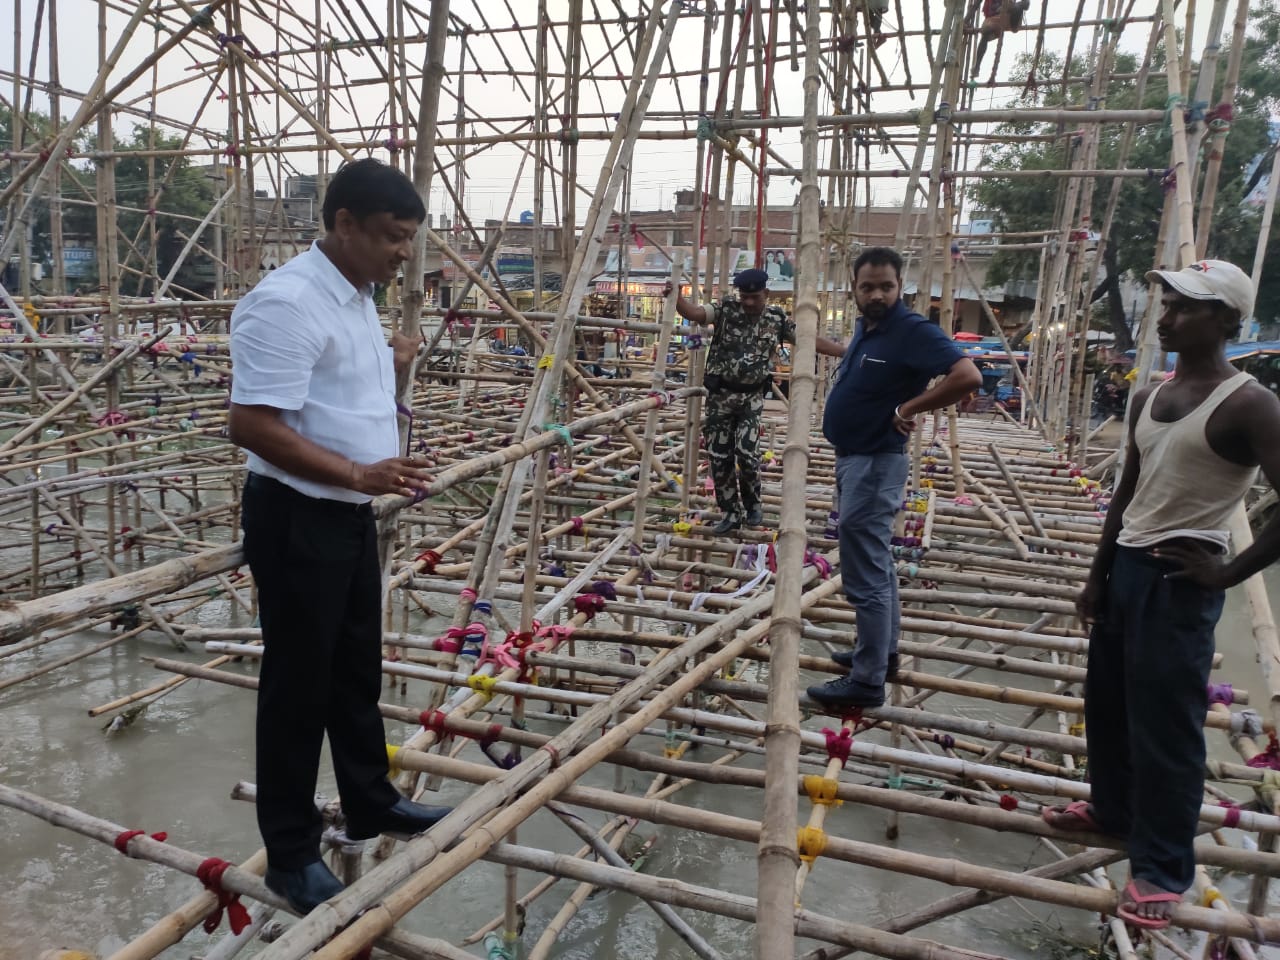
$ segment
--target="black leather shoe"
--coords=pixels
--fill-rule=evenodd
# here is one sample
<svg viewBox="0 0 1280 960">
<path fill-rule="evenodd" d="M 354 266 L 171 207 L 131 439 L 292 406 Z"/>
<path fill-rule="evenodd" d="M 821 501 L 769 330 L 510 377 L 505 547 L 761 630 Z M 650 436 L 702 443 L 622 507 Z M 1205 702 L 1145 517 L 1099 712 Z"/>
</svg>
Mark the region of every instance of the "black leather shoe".
<svg viewBox="0 0 1280 960">
<path fill-rule="evenodd" d="M 394 805 L 372 820 L 349 820 L 346 829 L 347 836 L 353 840 L 362 841 L 384 833 L 399 839 L 405 839 L 428 830 L 450 813 L 453 808 L 446 806 L 424 806 L 401 796 Z"/>
<path fill-rule="evenodd" d="M 876 708 L 884 705 L 885 700 L 883 687 L 873 687 L 856 680 L 851 675 L 822 684 L 812 686 L 807 689 L 808 696 L 823 706 L 831 709 L 852 708 Z"/>
<path fill-rule="evenodd" d="M 746 526 L 750 527 L 763 525 L 764 521 L 764 516 L 761 508 L 757 506 L 751 509 L 746 515 L 744 522 Z"/>
<path fill-rule="evenodd" d="M 740 525 L 740 521 L 736 514 L 731 513 L 725 515 L 716 525 L 712 527 L 712 533 L 716 535 L 724 535 L 738 529 Z"/>
<path fill-rule="evenodd" d="M 264 876 L 265 885 L 272 891 L 285 898 L 291 909 L 304 917 L 317 906 L 331 898 L 344 889 L 343 885 L 322 860 L 317 860 L 295 870 L 282 870 L 269 867 Z"/>
<path fill-rule="evenodd" d="M 851 669 L 853 665 L 853 649 L 834 652 L 830 657 L 833 662 L 847 669 Z M 899 654 L 895 653 L 889 655 L 886 674 L 886 681 L 895 679 L 899 669 Z"/>
</svg>

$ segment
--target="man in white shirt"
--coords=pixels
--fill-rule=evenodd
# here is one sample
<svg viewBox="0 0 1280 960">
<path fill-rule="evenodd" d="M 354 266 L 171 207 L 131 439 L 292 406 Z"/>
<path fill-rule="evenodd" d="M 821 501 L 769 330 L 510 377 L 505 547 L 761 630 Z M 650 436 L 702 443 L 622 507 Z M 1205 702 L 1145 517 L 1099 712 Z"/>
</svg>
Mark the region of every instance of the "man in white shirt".
<svg viewBox="0 0 1280 960">
<path fill-rule="evenodd" d="M 384 729 L 377 704 L 381 683 L 381 585 L 371 498 L 381 494 L 413 495 L 426 489 L 430 476 L 410 457 L 400 456 L 395 397 L 395 370 L 411 363 L 418 343 L 397 333 L 388 346 L 372 298 L 374 286 L 394 279 L 426 214 L 410 179 L 372 158 L 347 164 L 333 177 L 323 201 L 325 237 L 266 277 L 237 305 L 230 322 L 233 373 L 229 427 L 231 440 L 248 450 L 249 475 L 243 495 L 244 550 L 258 590 L 264 645 L 257 714 L 257 815 L 269 859 L 265 882 L 302 915 L 343 889 L 320 858 L 321 822 L 313 803 L 322 740 L 327 731 L 349 837 L 362 840 L 382 833 L 411 834 L 427 829 L 449 812 L 447 807 L 423 807 L 401 796 L 389 781 Z"/>
</svg>

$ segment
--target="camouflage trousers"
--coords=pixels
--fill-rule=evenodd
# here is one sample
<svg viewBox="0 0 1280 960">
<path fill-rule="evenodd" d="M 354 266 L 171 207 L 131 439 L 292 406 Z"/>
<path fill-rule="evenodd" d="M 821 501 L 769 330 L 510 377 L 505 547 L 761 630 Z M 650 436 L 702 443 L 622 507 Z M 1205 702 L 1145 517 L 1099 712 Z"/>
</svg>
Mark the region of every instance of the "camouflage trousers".
<svg viewBox="0 0 1280 960">
<path fill-rule="evenodd" d="M 761 392 L 745 393 L 718 391 L 708 395 L 703 430 L 709 456 L 717 503 L 722 512 L 742 517 L 760 506 L 761 491 L 759 446 L 761 418 L 764 407 L 764 398 Z"/>
</svg>

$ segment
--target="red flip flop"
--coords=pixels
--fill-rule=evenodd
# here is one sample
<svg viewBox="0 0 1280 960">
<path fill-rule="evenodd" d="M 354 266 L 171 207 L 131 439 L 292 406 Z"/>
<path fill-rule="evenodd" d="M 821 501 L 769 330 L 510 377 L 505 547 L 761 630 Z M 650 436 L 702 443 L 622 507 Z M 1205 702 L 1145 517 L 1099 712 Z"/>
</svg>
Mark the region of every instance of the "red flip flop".
<svg viewBox="0 0 1280 960">
<path fill-rule="evenodd" d="M 1089 832 L 1106 833 L 1094 817 L 1088 801 L 1079 800 L 1069 803 L 1063 807 L 1044 807 L 1041 811 L 1041 817 L 1048 824 L 1056 829 L 1068 832 Z M 1075 817 L 1082 826 L 1076 827 L 1066 827 L 1053 823 L 1049 815 L 1069 815 Z"/>
<path fill-rule="evenodd" d="M 1183 894 L 1164 891 L 1154 894 L 1144 895 L 1140 893 L 1132 879 L 1126 885 L 1123 895 L 1136 904 L 1167 902 L 1181 903 Z M 1171 922 L 1169 918 L 1152 918 L 1144 917 L 1134 913 L 1121 905 L 1117 907 L 1116 914 L 1128 924 L 1145 929 L 1163 929 L 1169 926 Z"/>
</svg>

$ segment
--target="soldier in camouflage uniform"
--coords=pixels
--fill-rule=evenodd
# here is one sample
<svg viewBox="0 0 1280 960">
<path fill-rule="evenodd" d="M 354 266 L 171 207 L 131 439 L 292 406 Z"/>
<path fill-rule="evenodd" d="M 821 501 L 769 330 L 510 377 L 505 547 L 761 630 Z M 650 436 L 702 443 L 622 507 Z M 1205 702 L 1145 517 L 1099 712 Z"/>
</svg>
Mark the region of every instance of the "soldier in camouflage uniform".
<svg viewBox="0 0 1280 960">
<path fill-rule="evenodd" d="M 773 355 L 782 342 L 795 343 L 795 324 L 780 307 L 767 305 L 767 272 L 755 269 L 740 272 L 733 280 L 740 296 L 704 306 L 693 306 L 680 295 L 675 308 L 688 321 L 714 324 L 715 329 L 706 363 L 704 383 L 708 391 L 704 432 L 717 503 L 724 516 L 712 530 L 719 535 L 730 532 L 745 522 L 749 527 L 762 524 L 759 439 L 765 396 L 772 383 Z M 818 337 L 818 351 L 833 356 L 842 355 L 843 346 Z"/>
</svg>

